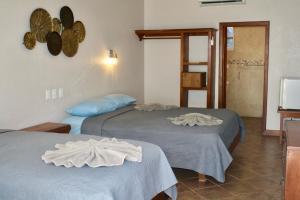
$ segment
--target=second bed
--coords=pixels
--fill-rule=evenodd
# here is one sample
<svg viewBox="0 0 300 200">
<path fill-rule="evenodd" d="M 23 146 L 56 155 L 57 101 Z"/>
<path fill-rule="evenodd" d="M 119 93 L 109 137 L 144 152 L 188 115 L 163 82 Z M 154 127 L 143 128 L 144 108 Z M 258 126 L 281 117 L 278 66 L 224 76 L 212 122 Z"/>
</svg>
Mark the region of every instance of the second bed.
<svg viewBox="0 0 300 200">
<path fill-rule="evenodd" d="M 84 118 L 73 117 L 66 121 L 72 125 L 73 132 L 79 132 L 83 134 L 97 135 L 105 137 L 113 137 L 125 139 L 131 139 L 143 141 L 155 144 L 161 147 L 165 153 L 171 166 L 176 168 L 180 168 L 192 170 L 204 175 L 208 175 L 213 177 L 220 182 L 225 182 L 225 171 L 233 160 L 230 151 L 244 135 L 244 131 L 243 124 L 239 116 L 234 112 L 224 109 L 180 108 L 168 110 L 147 112 L 135 110 L 133 105 L 105 114 L 94 117 Z M 192 127 L 178 126 L 171 123 L 168 119 L 170 117 L 176 117 L 190 113 L 200 113 L 210 115 L 223 120 L 223 124 L 216 126 L 196 126 Z"/>
</svg>

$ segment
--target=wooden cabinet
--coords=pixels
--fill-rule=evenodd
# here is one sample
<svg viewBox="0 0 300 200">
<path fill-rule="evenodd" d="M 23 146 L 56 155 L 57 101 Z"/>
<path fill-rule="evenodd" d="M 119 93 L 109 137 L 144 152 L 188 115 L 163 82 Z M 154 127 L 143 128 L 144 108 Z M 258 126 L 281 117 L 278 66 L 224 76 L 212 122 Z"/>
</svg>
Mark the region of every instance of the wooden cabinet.
<svg viewBox="0 0 300 200">
<path fill-rule="evenodd" d="M 283 171 L 284 178 L 284 182 L 283 186 L 284 192 L 284 199 L 287 200 L 299 200 L 300 198 L 300 143 L 300 121 L 290 121 L 286 123 L 287 128 L 286 135 L 286 139 L 284 145 L 284 154 L 283 158 L 284 164 L 284 173 Z"/>
</svg>

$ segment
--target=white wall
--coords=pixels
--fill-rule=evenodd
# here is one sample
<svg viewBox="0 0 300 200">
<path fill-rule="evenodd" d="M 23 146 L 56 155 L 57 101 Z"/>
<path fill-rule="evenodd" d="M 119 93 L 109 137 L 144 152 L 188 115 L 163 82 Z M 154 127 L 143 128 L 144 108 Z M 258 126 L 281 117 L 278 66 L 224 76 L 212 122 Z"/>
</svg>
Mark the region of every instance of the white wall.
<svg viewBox="0 0 300 200">
<path fill-rule="evenodd" d="M 0 1 L 0 11 L 1 15 L 0 22 L 1 31 L 0 44 L 0 128 L 19 128 L 45 121 L 60 121 L 66 116 L 64 112 L 65 108 L 84 99 L 114 92 L 122 92 L 136 97 L 139 101 L 143 101 L 143 45 L 134 34 L 134 29 L 143 29 L 143 1 L 139 0 L 53 0 L 49 1 L 39 0 L 11 0 L 9 1 Z M 31 51 L 26 49 L 22 43 L 25 32 L 29 31 L 29 19 L 33 10 L 40 7 L 45 9 L 54 17 L 59 17 L 60 8 L 67 4 L 73 11 L 76 20 L 81 20 L 85 25 L 87 34 L 84 42 L 80 44 L 79 52 L 72 58 L 67 58 L 62 53 L 56 57 L 51 56 L 45 44 L 38 43 L 35 49 Z M 116 50 L 119 57 L 119 63 L 112 72 L 108 72 L 103 64 L 99 64 L 100 58 L 106 55 L 106 50 L 110 48 Z M 60 100 L 45 102 L 45 88 L 64 88 L 65 97 Z"/>
<path fill-rule="evenodd" d="M 150 66 L 144 70 L 144 75 L 145 79 L 144 81 L 145 103 L 159 103 L 173 105 L 180 105 L 180 99 L 176 98 L 180 95 L 180 91 L 178 89 L 178 83 L 180 80 L 179 74 L 180 72 L 180 67 L 178 67 L 180 62 L 180 40 L 152 40 L 150 41 L 146 41 L 146 43 L 149 48 L 145 49 L 145 54 L 148 55 L 145 61 Z M 157 76 L 161 77 L 161 80 L 157 81 Z M 151 51 L 151 50 L 155 49 L 159 49 L 159 51 Z M 152 52 L 146 52 L 148 49 Z"/>
<path fill-rule="evenodd" d="M 285 1 L 279 0 L 247 0 L 247 4 L 241 6 L 203 7 L 199 7 L 197 0 L 145 0 L 144 6 L 145 8 L 145 28 L 149 29 L 170 28 L 193 28 L 210 27 L 219 28 L 219 22 L 242 21 L 257 21 L 267 20 L 271 22 L 270 41 L 269 80 L 269 86 L 267 122 L 267 129 L 279 129 L 279 116 L 277 113 L 277 108 L 279 101 L 279 88 L 280 76 L 300 76 L 300 44 L 299 40 L 300 34 L 300 23 L 299 16 L 300 0 L 289 0 Z M 152 67 L 151 62 L 147 62 L 152 51 L 157 51 L 156 54 L 163 53 L 159 47 L 154 49 L 145 42 L 145 71 Z M 157 76 L 154 82 L 162 80 L 164 77 Z M 217 71 L 216 75 L 218 75 L 218 59 L 217 62 Z M 215 96 L 217 101 L 218 95 Z M 165 68 L 172 66 L 164 66 Z"/>
<path fill-rule="evenodd" d="M 144 85 L 145 99 L 145 103 L 160 103 L 170 105 L 175 105 L 180 106 L 180 39 L 173 39 L 171 40 L 145 40 L 145 55 L 147 55 L 144 61 L 145 65 L 144 76 L 145 80 Z M 208 49 L 208 37 L 191 36 L 189 44 L 189 61 L 192 62 L 207 61 L 208 57 L 207 47 Z M 206 91 L 197 91 L 189 91 L 188 106 L 191 107 L 206 107 Z M 207 72 L 207 66 L 189 66 L 190 72 Z"/>
</svg>

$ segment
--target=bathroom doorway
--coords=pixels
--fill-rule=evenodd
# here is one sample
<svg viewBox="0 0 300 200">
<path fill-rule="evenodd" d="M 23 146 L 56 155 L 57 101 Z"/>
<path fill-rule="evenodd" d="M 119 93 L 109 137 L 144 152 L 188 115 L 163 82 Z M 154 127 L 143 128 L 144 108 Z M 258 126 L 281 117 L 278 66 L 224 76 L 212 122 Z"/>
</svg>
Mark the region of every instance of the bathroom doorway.
<svg viewBox="0 0 300 200">
<path fill-rule="evenodd" d="M 234 23 L 220 23 L 220 68 L 219 101 L 219 108 L 227 108 L 236 112 L 243 117 L 251 117 L 261 119 L 262 126 L 262 130 L 266 131 L 266 118 L 268 71 L 269 36 L 269 22 L 240 22 Z"/>
</svg>

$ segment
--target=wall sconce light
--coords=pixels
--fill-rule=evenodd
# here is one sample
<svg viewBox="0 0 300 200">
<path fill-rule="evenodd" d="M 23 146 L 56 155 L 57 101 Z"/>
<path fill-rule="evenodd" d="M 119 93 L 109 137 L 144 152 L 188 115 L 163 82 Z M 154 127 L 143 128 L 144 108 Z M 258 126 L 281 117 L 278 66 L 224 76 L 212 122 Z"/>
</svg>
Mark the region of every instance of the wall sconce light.
<svg viewBox="0 0 300 200">
<path fill-rule="evenodd" d="M 110 65 L 114 65 L 118 63 L 118 59 L 117 54 L 114 50 L 109 50 L 108 58 L 106 59 L 105 64 Z"/>
</svg>

